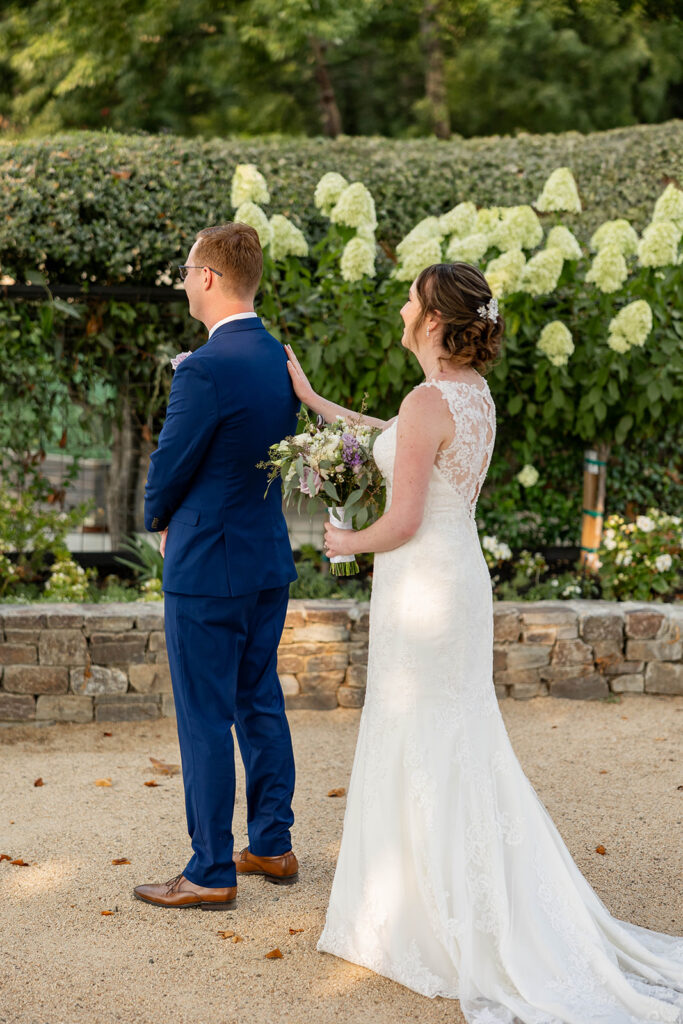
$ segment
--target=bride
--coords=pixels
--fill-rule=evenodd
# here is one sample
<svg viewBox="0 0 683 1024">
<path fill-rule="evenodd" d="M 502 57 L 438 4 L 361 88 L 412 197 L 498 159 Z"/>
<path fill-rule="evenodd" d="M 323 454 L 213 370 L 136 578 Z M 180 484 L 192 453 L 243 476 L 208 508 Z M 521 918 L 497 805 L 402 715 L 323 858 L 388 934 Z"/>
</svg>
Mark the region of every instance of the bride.
<svg viewBox="0 0 683 1024">
<path fill-rule="evenodd" d="M 386 514 L 364 531 L 341 531 L 327 524 L 325 546 L 329 556 L 375 551 L 367 687 L 350 784 L 340 852 L 319 949 L 368 968 L 425 995 L 458 999 L 469 1024 L 638 1024 L 683 1021 L 683 940 L 613 918 L 582 875 L 514 754 L 497 704 L 492 677 L 493 614 L 490 578 L 478 539 L 474 514 L 495 441 L 495 408 L 481 372 L 498 353 L 504 325 L 483 274 L 465 263 L 429 266 L 413 283 L 401 312 L 405 327 L 402 344 L 417 357 L 426 379 L 404 398 L 397 418 L 387 422 L 364 416 L 366 423 L 384 428 L 373 451 L 387 484 Z M 326 420 L 355 415 L 315 394 L 288 346 L 289 370 L 297 397 Z"/>
</svg>

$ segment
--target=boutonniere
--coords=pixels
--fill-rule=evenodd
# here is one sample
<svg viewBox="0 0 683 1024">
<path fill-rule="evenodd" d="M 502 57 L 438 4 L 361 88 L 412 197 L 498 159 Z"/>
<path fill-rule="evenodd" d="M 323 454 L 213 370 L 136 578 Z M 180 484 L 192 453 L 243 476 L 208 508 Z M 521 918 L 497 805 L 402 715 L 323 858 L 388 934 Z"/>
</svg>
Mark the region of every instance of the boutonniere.
<svg viewBox="0 0 683 1024">
<path fill-rule="evenodd" d="M 182 361 L 183 361 L 193 353 L 190 351 L 180 352 L 177 356 L 171 358 L 170 362 L 173 370 L 175 371 Z"/>
</svg>

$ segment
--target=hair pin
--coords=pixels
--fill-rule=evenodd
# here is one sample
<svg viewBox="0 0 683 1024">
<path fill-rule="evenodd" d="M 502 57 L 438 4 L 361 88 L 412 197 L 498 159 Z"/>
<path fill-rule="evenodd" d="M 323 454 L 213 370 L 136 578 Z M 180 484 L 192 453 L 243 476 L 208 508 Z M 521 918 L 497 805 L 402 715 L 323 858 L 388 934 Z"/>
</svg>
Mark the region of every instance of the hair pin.
<svg viewBox="0 0 683 1024">
<path fill-rule="evenodd" d="M 494 323 L 498 317 L 498 298 L 492 297 L 487 304 L 479 307 L 477 311 L 479 316 L 483 318 L 488 319 Z"/>
</svg>

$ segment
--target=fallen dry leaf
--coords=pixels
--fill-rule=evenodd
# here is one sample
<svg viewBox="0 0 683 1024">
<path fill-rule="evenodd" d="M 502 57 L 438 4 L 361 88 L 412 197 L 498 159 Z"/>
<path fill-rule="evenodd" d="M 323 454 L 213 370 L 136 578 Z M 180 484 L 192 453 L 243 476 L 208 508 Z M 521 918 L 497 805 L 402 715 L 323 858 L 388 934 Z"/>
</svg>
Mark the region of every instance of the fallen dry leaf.
<svg viewBox="0 0 683 1024">
<path fill-rule="evenodd" d="M 555 725 L 552 725 L 551 728 L 553 729 L 555 729 L 559 726 Z"/>
<path fill-rule="evenodd" d="M 11 861 L 11 856 L 6 854 L 0 854 L 0 862 L 6 860 Z M 679 788 L 683 788 L 683 787 L 679 787 Z"/>
<path fill-rule="evenodd" d="M 111 863 L 114 865 L 123 865 L 132 863 L 128 858 L 116 858 L 118 859 L 113 859 Z"/>
<path fill-rule="evenodd" d="M 21 858 L 18 858 L 11 860 L 10 864 L 14 865 L 19 866 L 31 866 Z"/>
<path fill-rule="evenodd" d="M 303 928 L 295 929 L 290 927 L 289 930 L 289 934 L 292 935 L 300 933 L 304 931 L 304 929 Z"/>
<path fill-rule="evenodd" d="M 628 720 L 628 716 L 626 716 L 622 715 L 621 718 L 623 720 Z"/>
<path fill-rule="evenodd" d="M 107 778 L 102 778 L 104 779 L 99 779 L 95 780 L 95 786 L 102 787 L 110 787 L 112 784 L 111 779 Z"/>
<path fill-rule="evenodd" d="M 108 910 L 104 910 L 100 912 L 102 916 L 112 916 L 114 913 L 114 911 Z"/>
<path fill-rule="evenodd" d="M 608 770 L 606 770 L 602 769 L 604 770 L 599 770 L 599 774 L 607 774 L 608 772 Z"/>
<path fill-rule="evenodd" d="M 218 930 L 217 934 L 224 939 L 231 938 L 235 935 L 234 931 L 230 930 Z"/>
<path fill-rule="evenodd" d="M 235 943 L 244 941 L 242 937 L 236 934 L 232 937 L 232 942 Z"/>
<path fill-rule="evenodd" d="M 110 737 L 114 734 L 112 732 L 108 731 L 104 731 L 102 735 L 106 737 Z"/>
<path fill-rule="evenodd" d="M 683 785 L 679 785 L 676 790 L 683 791 Z M 0 860 L 2 859 L 0 856 Z"/>
<path fill-rule="evenodd" d="M 148 758 L 156 771 L 162 774 L 174 775 L 180 771 L 180 766 L 175 764 L 168 764 L 153 757 Z"/>
<path fill-rule="evenodd" d="M 44 785 L 44 783 L 42 777 L 38 777 L 34 782 L 34 786 L 36 787 L 40 787 Z"/>
<path fill-rule="evenodd" d="M 265 955 L 267 959 L 279 959 L 283 958 L 283 955 L 279 949 L 280 948 L 275 948 Z"/>
<path fill-rule="evenodd" d="M 598 854 L 604 855 L 606 854 L 606 850 L 604 846 L 601 844 L 595 848 L 595 852 L 600 853 Z"/>
<path fill-rule="evenodd" d="M 346 789 L 342 787 L 333 789 L 328 792 L 328 797 L 343 797 L 346 793 Z"/>
<path fill-rule="evenodd" d="M 664 741 L 668 738 L 666 737 L 655 737 L 654 740 L 657 741 Z"/>
<path fill-rule="evenodd" d="M 144 781 L 144 785 L 148 787 L 157 787 L 160 785 L 154 780 Z"/>
</svg>

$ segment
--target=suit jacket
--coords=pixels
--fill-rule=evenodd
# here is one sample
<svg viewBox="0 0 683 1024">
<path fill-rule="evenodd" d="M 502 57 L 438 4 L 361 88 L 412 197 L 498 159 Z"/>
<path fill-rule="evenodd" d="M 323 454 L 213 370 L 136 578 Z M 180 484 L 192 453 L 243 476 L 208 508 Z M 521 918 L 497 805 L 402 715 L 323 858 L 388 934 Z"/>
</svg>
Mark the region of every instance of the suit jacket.
<svg viewBox="0 0 683 1024">
<path fill-rule="evenodd" d="M 168 528 L 163 577 L 163 589 L 182 594 L 213 596 L 238 596 L 287 584 L 297 578 L 285 521 L 279 480 L 272 484 L 264 500 L 268 473 L 255 465 L 266 458 L 269 446 L 296 431 L 299 404 L 290 382 L 284 349 L 264 328 L 259 318 L 232 321 L 218 328 L 207 343 L 178 365 L 174 375 L 166 418 L 156 450 L 152 453 L 145 493 L 145 528 L 153 532 Z"/>
</svg>

